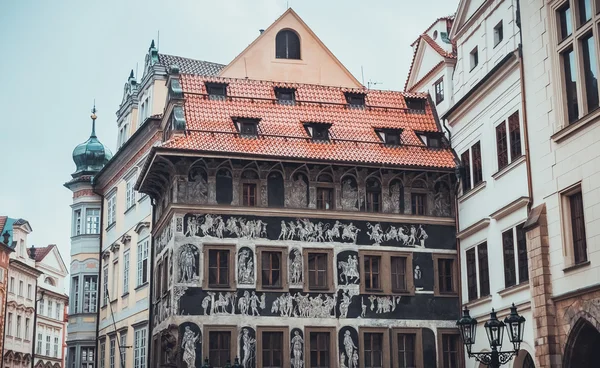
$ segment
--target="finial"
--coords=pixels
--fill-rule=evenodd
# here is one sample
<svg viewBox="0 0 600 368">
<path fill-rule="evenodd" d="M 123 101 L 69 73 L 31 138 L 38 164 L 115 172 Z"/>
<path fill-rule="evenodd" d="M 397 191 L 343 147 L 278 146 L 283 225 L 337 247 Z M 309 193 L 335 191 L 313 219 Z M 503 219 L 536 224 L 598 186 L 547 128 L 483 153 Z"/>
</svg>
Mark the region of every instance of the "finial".
<svg viewBox="0 0 600 368">
<path fill-rule="evenodd" d="M 92 122 L 92 130 L 91 137 L 96 137 L 95 130 L 95 122 L 97 118 L 96 112 L 97 112 L 95 105 L 95 98 L 93 107 L 91 111 L 92 112 L 91 116 Z"/>
<path fill-rule="evenodd" d="M 130 79 L 134 78 L 134 72 L 132 68 L 129 76 L 129 80 Z"/>
<path fill-rule="evenodd" d="M 155 47 L 155 43 L 154 39 L 153 39 L 150 46 L 150 49 L 154 49 Z"/>
</svg>

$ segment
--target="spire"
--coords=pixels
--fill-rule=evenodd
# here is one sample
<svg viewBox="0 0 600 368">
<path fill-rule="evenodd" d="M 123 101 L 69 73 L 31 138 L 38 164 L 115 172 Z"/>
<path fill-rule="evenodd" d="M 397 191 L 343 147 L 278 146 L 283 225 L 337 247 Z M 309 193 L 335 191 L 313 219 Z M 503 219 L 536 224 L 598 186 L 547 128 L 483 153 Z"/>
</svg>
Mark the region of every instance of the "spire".
<svg viewBox="0 0 600 368">
<path fill-rule="evenodd" d="M 154 38 L 151 42 L 151 44 L 149 50 L 154 49 L 155 47 L 155 43 Z"/>
<path fill-rule="evenodd" d="M 132 68 L 129 76 L 129 80 L 130 79 L 134 78 L 134 72 Z"/>
<path fill-rule="evenodd" d="M 96 137 L 95 128 L 95 122 L 97 118 L 96 112 L 97 112 L 95 105 L 95 98 L 93 107 L 91 111 L 92 112 L 91 116 L 92 122 L 92 130 L 90 138 L 91 137 Z"/>
</svg>

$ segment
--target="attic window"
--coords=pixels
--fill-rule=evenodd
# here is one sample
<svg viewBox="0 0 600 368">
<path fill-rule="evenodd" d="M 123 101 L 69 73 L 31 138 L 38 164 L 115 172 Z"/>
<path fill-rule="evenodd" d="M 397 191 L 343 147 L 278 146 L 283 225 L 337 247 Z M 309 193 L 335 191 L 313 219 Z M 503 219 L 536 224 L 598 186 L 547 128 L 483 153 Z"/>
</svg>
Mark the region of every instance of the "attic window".
<svg viewBox="0 0 600 368">
<path fill-rule="evenodd" d="M 329 141 L 329 129 L 332 124 L 320 123 L 309 123 L 305 124 L 305 128 L 311 137 L 313 141 L 320 142 L 324 142 Z"/>
<path fill-rule="evenodd" d="M 280 104 L 286 104 L 293 105 L 295 102 L 295 94 L 296 90 L 292 88 L 282 88 L 276 87 L 275 90 L 275 94 L 277 99 Z"/>
<path fill-rule="evenodd" d="M 345 97 L 347 102 L 349 106 L 354 107 L 364 107 L 365 105 L 365 94 L 361 93 L 359 93 L 345 92 Z"/>
<path fill-rule="evenodd" d="M 292 30 L 287 29 L 279 32 L 276 36 L 276 59 L 300 59 L 300 40 L 298 35 Z"/>
<path fill-rule="evenodd" d="M 234 119 L 235 124 L 238 131 L 242 137 L 251 138 L 258 136 L 258 125 L 259 119 L 243 118 Z"/>
<path fill-rule="evenodd" d="M 421 140 L 427 147 L 432 148 L 442 148 L 442 135 L 439 133 L 419 133 L 418 135 Z"/>
<path fill-rule="evenodd" d="M 401 143 L 400 138 L 402 131 L 402 129 L 377 129 L 376 132 L 381 140 L 388 146 L 399 146 Z"/>
<path fill-rule="evenodd" d="M 224 100 L 227 95 L 227 84 L 225 83 L 206 83 L 205 86 L 210 99 L 213 100 Z"/>
<path fill-rule="evenodd" d="M 415 98 L 405 98 L 406 104 L 408 109 L 412 112 L 425 113 L 425 99 Z"/>
</svg>

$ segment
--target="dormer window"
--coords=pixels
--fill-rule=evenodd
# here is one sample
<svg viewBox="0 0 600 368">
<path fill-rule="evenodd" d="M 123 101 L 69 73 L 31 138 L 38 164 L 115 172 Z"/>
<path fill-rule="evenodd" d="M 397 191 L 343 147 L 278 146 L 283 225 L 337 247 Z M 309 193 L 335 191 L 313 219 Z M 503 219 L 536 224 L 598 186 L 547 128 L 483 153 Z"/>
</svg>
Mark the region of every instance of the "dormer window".
<svg viewBox="0 0 600 368">
<path fill-rule="evenodd" d="M 280 104 L 284 104 L 293 105 L 295 102 L 295 94 L 296 90 L 292 88 L 282 88 L 276 87 L 275 90 L 275 94 L 277 99 Z"/>
<path fill-rule="evenodd" d="M 405 98 L 406 104 L 408 109 L 413 111 L 410 112 L 417 113 L 425 113 L 425 99 L 417 98 Z"/>
<path fill-rule="evenodd" d="M 377 129 L 376 132 L 380 139 L 388 146 L 397 146 L 401 145 L 400 138 L 402 131 L 401 129 Z"/>
<path fill-rule="evenodd" d="M 421 140 L 427 147 L 432 148 L 442 148 L 442 134 L 438 133 L 418 133 L 418 135 Z"/>
<path fill-rule="evenodd" d="M 309 123 L 304 125 L 308 133 L 311 137 L 313 141 L 320 142 L 324 142 L 329 141 L 329 129 L 332 124 L 322 123 Z"/>
<path fill-rule="evenodd" d="M 259 119 L 243 118 L 237 118 L 233 120 L 235 121 L 236 128 L 242 137 L 250 138 L 254 138 L 258 136 L 258 125 Z"/>
<path fill-rule="evenodd" d="M 361 93 L 359 93 L 345 92 L 345 97 L 347 102 L 349 106 L 354 107 L 364 107 L 365 105 L 365 94 Z"/>
<path fill-rule="evenodd" d="M 227 95 L 227 84 L 225 83 L 206 83 L 205 86 L 210 99 L 213 100 L 224 100 Z"/>
</svg>

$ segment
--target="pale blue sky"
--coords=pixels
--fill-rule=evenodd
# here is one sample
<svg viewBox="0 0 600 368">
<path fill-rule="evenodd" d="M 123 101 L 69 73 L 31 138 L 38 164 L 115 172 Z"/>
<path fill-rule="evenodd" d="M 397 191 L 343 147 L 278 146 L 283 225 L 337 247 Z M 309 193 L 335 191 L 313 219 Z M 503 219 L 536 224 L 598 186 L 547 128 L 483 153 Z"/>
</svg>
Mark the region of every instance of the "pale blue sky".
<svg viewBox="0 0 600 368">
<path fill-rule="evenodd" d="M 143 59 L 151 41 L 160 29 L 160 52 L 227 64 L 258 36 L 258 29 L 266 28 L 285 11 L 288 2 L 346 67 L 360 80 L 363 65 L 365 83 L 370 80 L 383 83 L 374 88 L 402 90 L 412 56 L 410 44 L 438 17 L 454 13 L 459 0 L 226 0 L 104 0 L 98 1 L 2 0 L 0 4 L 0 68 L 3 72 L 0 99 L 1 120 L 0 125 L 0 214 L 28 219 L 34 229 L 28 245 L 58 244 L 66 263 L 70 262 L 69 252 L 71 192 L 63 186 L 75 169 L 71 156 L 74 147 L 88 138 L 90 131 L 90 109 L 95 98 L 98 111 L 97 130 L 99 139 L 114 152 L 117 134 L 115 113 L 122 98 L 123 86 L 131 69 L 142 71 Z"/>
</svg>

